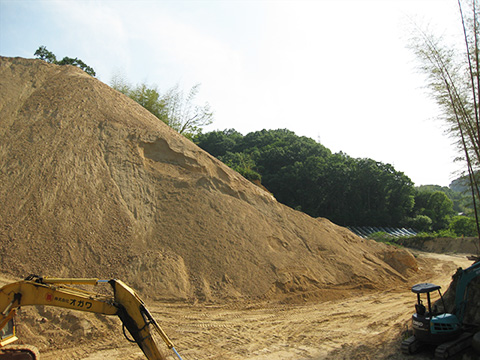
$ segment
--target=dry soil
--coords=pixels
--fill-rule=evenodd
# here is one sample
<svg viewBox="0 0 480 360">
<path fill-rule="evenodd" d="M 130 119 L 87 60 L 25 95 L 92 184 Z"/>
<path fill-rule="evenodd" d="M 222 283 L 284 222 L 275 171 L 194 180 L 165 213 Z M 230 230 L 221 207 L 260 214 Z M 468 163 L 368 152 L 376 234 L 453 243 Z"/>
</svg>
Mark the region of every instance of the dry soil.
<svg viewBox="0 0 480 360">
<path fill-rule="evenodd" d="M 176 349 L 184 360 L 206 359 L 257 360 L 283 359 L 288 360 L 315 359 L 432 359 L 433 351 L 427 351 L 414 358 L 400 355 L 400 344 L 414 308 L 415 296 L 410 291 L 410 284 L 379 291 L 370 291 L 366 293 L 351 292 L 350 296 L 344 299 L 321 302 L 307 302 L 303 304 L 289 304 L 268 301 L 256 302 L 235 302 L 219 305 L 190 305 L 182 303 L 166 303 L 150 301 L 147 305 L 174 343 Z M 73 359 L 105 360 L 122 359 L 144 359 L 140 349 L 124 339 L 119 321 L 111 318 L 107 319 L 85 314 L 46 308 L 34 309 L 24 308 L 18 318 L 21 342 L 37 345 L 44 360 Z M 467 267 L 472 263 L 463 256 L 422 253 L 417 253 L 420 266 L 419 275 L 412 282 L 433 282 L 445 289 L 451 281 L 451 276 L 458 267 Z M 159 341 L 168 359 L 176 359 L 175 355 Z M 2 282 L 14 280 L 3 277 Z"/>
</svg>

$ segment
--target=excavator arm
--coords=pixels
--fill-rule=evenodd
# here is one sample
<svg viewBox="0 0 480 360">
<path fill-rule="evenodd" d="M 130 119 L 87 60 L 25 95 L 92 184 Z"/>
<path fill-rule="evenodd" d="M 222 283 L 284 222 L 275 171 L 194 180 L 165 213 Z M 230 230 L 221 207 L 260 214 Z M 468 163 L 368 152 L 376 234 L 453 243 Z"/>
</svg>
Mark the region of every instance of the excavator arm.
<svg viewBox="0 0 480 360">
<path fill-rule="evenodd" d="M 45 305 L 107 315 L 117 315 L 121 320 L 123 325 L 128 331 L 148 359 L 154 360 L 159 359 L 165 359 L 153 338 L 151 330 L 155 330 L 162 338 L 168 347 L 181 359 L 169 338 L 154 319 L 134 290 L 120 280 L 78 279 L 65 279 L 31 276 L 24 280 L 6 285 L 0 289 L 0 329 L 4 328 L 14 316 L 17 308 L 30 305 Z M 113 287 L 114 297 L 101 295 L 65 285 L 96 285 L 107 282 Z"/>
<path fill-rule="evenodd" d="M 480 276 L 480 262 L 476 262 L 465 270 L 461 270 L 461 274 L 457 284 L 455 299 L 455 304 L 456 314 L 461 323 L 463 320 L 465 313 L 467 302 L 468 286 L 471 281 L 478 276 Z"/>
<path fill-rule="evenodd" d="M 118 305 L 118 310 L 117 314 L 120 318 L 123 324 L 128 330 L 144 353 L 148 359 L 164 359 L 163 355 L 160 353 L 148 325 L 152 325 L 165 342 L 169 349 L 173 349 L 176 352 L 172 343 L 168 337 L 155 320 L 145 306 L 143 302 L 132 289 L 120 280 L 110 280 L 109 283 L 113 288 L 115 301 Z"/>
</svg>

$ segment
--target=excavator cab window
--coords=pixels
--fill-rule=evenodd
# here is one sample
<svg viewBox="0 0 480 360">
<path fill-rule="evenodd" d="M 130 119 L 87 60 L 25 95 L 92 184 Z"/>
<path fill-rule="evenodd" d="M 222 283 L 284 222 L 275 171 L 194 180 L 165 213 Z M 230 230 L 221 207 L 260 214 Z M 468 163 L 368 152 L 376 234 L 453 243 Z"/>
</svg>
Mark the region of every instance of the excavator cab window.
<svg viewBox="0 0 480 360">
<path fill-rule="evenodd" d="M 416 312 L 419 316 L 420 315 L 424 316 L 426 312 L 426 308 L 423 304 L 422 300 L 420 300 L 418 304 L 415 305 Z"/>
<path fill-rule="evenodd" d="M 6 324 L 0 331 L 0 345 L 2 346 L 15 340 L 16 340 L 15 333 L 14 320 L 10 319 Z"/>
</svg>

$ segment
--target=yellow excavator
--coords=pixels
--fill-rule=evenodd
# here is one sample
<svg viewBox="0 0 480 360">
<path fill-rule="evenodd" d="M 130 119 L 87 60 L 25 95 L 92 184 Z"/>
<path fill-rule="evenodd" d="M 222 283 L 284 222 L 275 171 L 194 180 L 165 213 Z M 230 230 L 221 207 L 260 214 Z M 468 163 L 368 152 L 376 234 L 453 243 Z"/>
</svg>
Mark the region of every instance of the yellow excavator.
<svg viewBox="0 0 480 360">
<path fill-rule="evenodd" d="M 0 360 L 38 360 L 38 351 L 22 345 L 11 345 L 16 339 L 14 317 L 18 308 L 22 306 L 37 305 L 44 305 L 100 314 L 118 316 L 122 322 L 124 334 L 128 340 L 136 342 L 148 360 L 165 360 L 165 357 L 152 336 L 155 331 L 161 337 L 169 349 L 173 351 L 178 358 L 182 360 L 171 341 L 155 320 L 135 291 L 120 280 L 107 280 L 76 278 L 53 278 L 31 275 L 24 280 L 5 285 L 0 290 Z M 66 285 L 90 285 L 95 286 L 102 283 L 109 283 L 113 289 L 113 296 L 107 296 L 98 294 Z M 129 332 L 133 340 L 128 339 L 125 329 Z"/>
</svg>

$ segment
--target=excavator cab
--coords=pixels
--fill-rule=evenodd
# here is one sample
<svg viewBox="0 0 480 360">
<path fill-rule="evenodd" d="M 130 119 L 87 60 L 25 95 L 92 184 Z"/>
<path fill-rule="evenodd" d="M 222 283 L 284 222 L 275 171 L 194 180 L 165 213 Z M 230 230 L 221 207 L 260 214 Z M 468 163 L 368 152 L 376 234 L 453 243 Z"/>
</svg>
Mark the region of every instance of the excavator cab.
<svg viewBox="0 0 480 360">
<path fill-rule="evenodd" d="M 461 323 L 455 315 L 447 313 L 438 313 L 436 307 L 432 307 L 432 294 L 438 292 L 440 298 L 443 303 L 443 297 L 440 290 L 440 286 L 429 283 L 416 284 L 412 288 L 412 292 L 417 295 L 417 302 L 415 306 L 416 311 L 412 318 L 413 334 L 419 341 L 436 344 L 452 339 L 458 336 L 461 330 Z M 426 296 L 426 305 L 423 303 Z M 446 308 L 444 302 L 442 307 Z"/>
<path fill-rule="evenodd" d="M 417 297 L 417 302 L 415 305 L 415 312 L 412 316 L 412 321 L 413 335 L 402 342 L 402 352 L 405 354 L 414 354 L 421 348 L 422 344 L 433 344 L 437 345 L 455 338 L 461 333 L 461 325 L 456 316 L 448 313 L 439 313 L 435 306 L 432 306 L 433 297 L 437 292 L 445 308 L 442 295 L 440 290 L 440 286 L 429 283 L 421 283 L 413 286 L 411 290 Z"/>
<path fill-rule="evenodd" d="M 5 325 L 1 330 L 0 328 L 0 347 L 6 346 L 7 345 L 17 340 L 17 338 L 15 334 L 15 327 L 14 320 L 12 317 Z"/>
<path fill-rule="evenodd" d="M 24 345 L 11 345 L 18 339 L 15 332 L 15 322 L 13 317 L 10 317 L 7 321 L 3 321 L 0 323 L 5 325 L 0 329 L 0 359 L 13 360 L 38 360 L 40 357 L 38 349 L 32 346 Z"/>
</svg>

